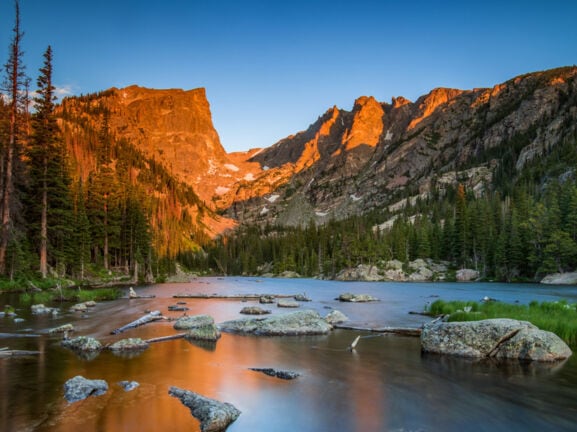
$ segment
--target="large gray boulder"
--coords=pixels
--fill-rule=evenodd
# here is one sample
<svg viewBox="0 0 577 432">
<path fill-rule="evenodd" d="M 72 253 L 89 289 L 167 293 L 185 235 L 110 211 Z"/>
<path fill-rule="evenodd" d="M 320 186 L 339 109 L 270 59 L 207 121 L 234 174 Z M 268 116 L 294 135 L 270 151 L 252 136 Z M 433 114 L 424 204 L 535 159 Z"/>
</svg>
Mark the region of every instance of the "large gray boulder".
<svg viewBox="0 0 577 432">
<path fill-rule="evenodd" d="M 303 310 L 285 314 L 269 316 L 270 317 L 248 318 L 229 321 L 219 324 L 221 331 L 230 333 L 249 334 L 269 336 L 294 335 L 308 335 L 327 334 L 332 328 L 317 312 L 310 310 Z"/>
<path fill-rule="evenodd" d="M 237 419 L 241 413 L 236 407 L 229 403 L 225 403 L 211 399 L 190 391 L 178 388 L 173 386 L 169 390 L 169 395 L 178 398 L 184 405 L 190 409 L 192 415 L 200 421 L 201 432 L 214 432 L 225 431 L 228 426 Z"/>
<path fill-rule="evenodd" d="M 456 280 L 460 282 L 468 282 L 473 281 L 479 278 L 479 274 L 480 275 L 478 271 L 473 269 L 459 269 L 456 273 Z"/>
<path fill-rule="evenodd" d="M 421 347 L 423 352 L 434 353 L 476 358 L 485 358 L 516 359 L 530 361 L 553 361 L 562 360 L 571 356 L 572 352 L 565 342 L 553 333 L 541 330 L 529 322 L 509 319 L 490 319 L 481 321 L 463 322 L 436 322 L 425 326 L 421 334 Z"/>
<path fill-rule="evenodd" d="M 90 396 L 98 396 L 104 394 L 108 389 L 108 385 L 106 381 L 97 379 L 95 380 L 87 379 L 79 375 L 70 379 L 64 384 L 65 398 L 70 403 L 79 401 L 85 399 Z"/>
<path fill-rule="evenodd" d="M 566 273 L 556 273 L 548 275 L 543 278 L 540 283 L 544 284 L 555 285 L 577 285 L 577 272 L 568 272 Z"/>
</svg>

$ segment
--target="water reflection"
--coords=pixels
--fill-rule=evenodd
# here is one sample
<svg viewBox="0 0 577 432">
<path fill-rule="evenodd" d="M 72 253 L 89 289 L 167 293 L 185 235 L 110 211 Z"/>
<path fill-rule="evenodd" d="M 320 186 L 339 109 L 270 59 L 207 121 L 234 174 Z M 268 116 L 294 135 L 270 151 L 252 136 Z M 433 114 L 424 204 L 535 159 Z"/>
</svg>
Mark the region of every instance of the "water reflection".
<svg viewBox="0 0 577 432">
<path fill-rule="evenodd" d="M 169 386 L 178 386 L 237 406 L 243 413 L 229 428 L 230 432 L 263 431 L 445 431 L 574 430 L 577 393 L 577 358 L 555 364 L 479 361 L 421 354 L 418 339 L 336 330 L 325 336 L 297 337 L 258 337 L 223 334 L 219 342 L 211 343 L 181 339 L 155 343 L 137 356 L 118 356 L 106 350 L 90 361 L 61 347 L 59 337 L 43 334 L 37 338 L 3 339 L 2 345 L 20 349 L 39 349 L 39 357 L 0 360 L 0 430 L 73 432 L 112 431 L 200 430 L 198 423 L 181 403 L 168 395 Z M 172 293 L 184 291 L 275 292 L 303 292 L 302 281 L 255 281 L 226 279 L 203 284 L 146 287 L 142 293 L 157 295 L 155 299 L 122 300 L 98 305 L 85 318 L 65 312 L 56 319 L 25 317 L 35 332 L 73 321 L 77 334 L 97 337 L 104 345 L 128 337 L 153 338 L 176 333 L 170 322 L 151 323 L 118 336 L 110 335 L 110 331 L 138 318 L 147 310 L 160 310 L 167 316 L 178 316 L 182 312 L 168 312 Z M 487 287 L 474 285 L 448 287 L 434 284 L 341 284 L 322 281 L 307 281 L 307 295 L 314 300 L 304 306 L 326 315 L 328 308 L 343 310 L 356 323 L 379 326 L 394 325 L 403 326 L 415 319 L 427 319 L 407 315 L 434 292 L 445 298 L 464 297 L 481 298 Z M 77 375 L 107 381 L 110 389 L 106 394 L 69 405 L 63 398 L 63 382 Z M 247 304 L 236 300 L 200 300 L 188 299 L 189 314 L 209 313 L 219 322 L 240 317 L 239 311 Z M 356 291 L 381 297 L 382 301 L 371 305 L 343 305 L 334 300 L 340 291 Z M 289 370 L 302 374 L 296 380 L 286 381 L 249 371 L 253 367 Z M 532 295 L 511 291 L 508 285 L 499 293 L 492 287 L 491 297 L 513 297 L 528 300 Z M 140 382 L 139 387 L 127 393 L 117 383 L 126 380 Z M 0 322 L 0 333 L 17 331 L 11 323 Z M 358 334 L 362 336 L 354 352 L 347 349 Z"/>
</svg>

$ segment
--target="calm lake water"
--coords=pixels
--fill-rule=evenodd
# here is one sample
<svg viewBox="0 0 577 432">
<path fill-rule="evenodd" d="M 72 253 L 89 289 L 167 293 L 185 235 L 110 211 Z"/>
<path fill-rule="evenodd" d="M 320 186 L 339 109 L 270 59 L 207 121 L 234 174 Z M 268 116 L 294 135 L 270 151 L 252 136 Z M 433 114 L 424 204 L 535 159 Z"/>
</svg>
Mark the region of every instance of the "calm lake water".
<svg viewBox="0 0 577 432">
<path fill-rule="evenodd" d="M 113 431 L 199 431 L 199 424 L 180 401 L 168 395 L 169 386 L 178 386 L 236 406 L 243 414 L 227 429 L 231 432 L 280 431 L 403 431 L 577 431 L 577 354 L 563 363 L 542 365 L 513 362 L 502 364 L 420 354 L 419 338 L 379 335 L 347 330 L 335 330 L 327 336 L 301 337 L 259 337 L 224 334 L 215 345 L 196 345 L 181 339 L 153 344 L 139 356 L 118 356 L 106 351 L 88 361 L 59 346 L 59 336 L 49 336 L 46 330 L 67 323 L 75 324 L 77 335 L 93 336 L 105 343 L 128 337 L 150 338 L 177 333 L 169 322 L 152 323 L 113 337 L 109 332 L 141 316 L 145 310 L 160 310 L 165 316 L 178 317 L 183 312 L 168 312 L 168 306 L 177 303 L 171 296 L 182 293 L 265 293 L 288 294 L 306 293 L 313 301 L 300 306 L 326 315 L 332 308 L 344 312 L 355 326 L 418 327 L 429 318 L 407 312 L 420 310 L 438 297 L 445 299 L 479 300 L 485 296 L 509 303 L 565 299 L 577 303 L 577 287 L 548 287 L 536 285 L 409 283 L 348 283 L 299 279 L 203 278 L 187 284 L 166 284 L 135 288 L 139 294 L 155 294 L 156 298 L 101 302 L 84 315 L 68 311 L 69 304 L 62 306 L 60 316 L 31 316 L 29 307 L 19 307 L 15 297 L 0 296 L 0 309 L 10 302 L 25 321 L 16 325 L 10 318 L 0 319 L 0 332 L 36 337 L 1 337 L 0 347 L 42 351 L 39 356 L 0 360 L 0 431 Z M 242 317 L 240 309 L 257 301 L 186 299 L 189 314 L 210 314 L 218 322 Z M 77 375 L 109 382 L 108 393 L 69 405 L 64 398 L 63 383 Z M 298 372 L 302 375 L 294 381 L 284 381 L 251 371 L 251 367 L 269 367 Z M 334 299 L 343 292 L 368 293 L 382 301 L 366 304 L 340 303 Z M 141 386 L 127 393 L 117 383 L 122 380 L 137 380 Z M 363 335 L 354 353 L 346 349 L 357 335 Z M 265 305 L 275 313 L 288 313 L 274 305 Z"/>
</svg>

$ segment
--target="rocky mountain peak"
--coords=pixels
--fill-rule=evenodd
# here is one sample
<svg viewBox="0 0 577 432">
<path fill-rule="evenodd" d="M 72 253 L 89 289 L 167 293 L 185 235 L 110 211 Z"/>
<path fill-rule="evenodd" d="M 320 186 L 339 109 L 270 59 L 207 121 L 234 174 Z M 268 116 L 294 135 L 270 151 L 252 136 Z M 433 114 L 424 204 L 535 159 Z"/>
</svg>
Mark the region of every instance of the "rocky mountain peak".
<svg viewBox="0 0 577 432">
<path fill-rule="evenodd" d="M 361 145 L 366 145 L 370 147 L 375 147 L 378 143 L 382 134 L 384 125 L 383 121 L 384 111 L 380 103 L 373 97 L 362 96 L 356 100 L 353 109 L 353 119 L 351 127 L 347 131 L 344 136 L 343 143 L 346 151 L 349 151 Z"/>
<path fill-rule="evenodd" d="M 465 92 L 457 89 L 445 88 L 435 88 L 428 94 L 419 98 L 416 102 L 419 112 L 418 116 L 411 121 L 408 128 L 411 129 L 418 125 L 423 120 L 428 117 L 440 106 Z"/>
</svg>

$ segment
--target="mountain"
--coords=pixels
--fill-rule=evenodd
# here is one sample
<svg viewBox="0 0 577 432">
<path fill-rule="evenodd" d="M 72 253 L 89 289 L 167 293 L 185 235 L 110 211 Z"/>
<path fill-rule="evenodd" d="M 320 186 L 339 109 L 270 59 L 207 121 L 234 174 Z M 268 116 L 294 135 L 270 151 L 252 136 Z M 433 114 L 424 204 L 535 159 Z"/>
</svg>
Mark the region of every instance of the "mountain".
<svg viewBox="0 0 577 432">
<path fill-rule="evenodd" d="M 169 224 L 177 237 L 181 229 L 182 245 L 193 238 L 214 236 L 241 223 L 296 225 L 319 223 L 387 208 L 393 213 L 402 209 L 406 204 L 461 183 L 478 195 L 500 178 L 513 177 L 522 171 L 524 166 L 576 134 L 577 116 L 577 67 L 567 67 L 523 75 L 489 88 L 466 90 L 437 88 L 413 102 L 403 97 L 393 98 L 390 103 L 378 101 L 372 96 L 359 96 L 350 112 L 333 106 L 306 129 L 288 137 L 267 148 L 227 154 L 212 123 L 210 108 L 204 89 L 184 90 L 175 89 L 157 90 L 133 86 L 120 89 L 113 88 L 97 94 L 65 99 L 59 108 L 60 121 L 72 155 L 77 176 L 86 178 L 96 169 L 100 130 L 106 129 L 120 148 L 130 147 L 134 173 L 131 181 L 159 200 L 149 212 L 159 233 L 166 228 L 163 218 L 179 222 Z M 122 165 L 122 152 L 117 150 L 115 165 Z"/>
<path fill-rule="evenodd" d="M 174 256 L 179 253 L 199 249 L 210 237 L 236 225 L 233 220 L 219 216 L 205 203 L 210 178 L 223 171 L 215 168 L 228 165 L 228 157 L 213 126 L 209 106 L 204 89 L 184 90 L 155 90 L 132 86 L 122 89 L 113 88 L 100 93 L 64 99 L 57 112 L 68 150 L 72 157 L 73 177 L 89 182 L 101 172 L 103 166 L 114 174 L 117 189 L 123 189 L 129 184 L 135 191 L 144 206 L 154 232 L 155 246 L 160 256 Z"/>
<path fill-rule="evenodd" d="M 224 194 L 214 201 L 231 217 L 246 223 L 302 225 L 312 220 L 319 223 L 387 207 L 401 209 L 406 201 L 428 196 L 431 192 L 459 182 L 478 193 L 493 182 L 494 176 L 517 175 L 529 161 L 540 157 L 565 140 L 575 136 L 577 121 L 577 67 L 568 67 L 523 75 L 493 87 L 468 90 L 438 88 L 412 102 L 402 97 L 393 98 L 390 103 L 379 102 L 372 97 L 358 97 L 351 112 L 332 107 L 305 130 L 282 140 L 256 154 L 248 156 L 247 161 L 260 164 L 262 171 L 253 175 L 253 180 L 238 182 L 228 195 Z"/>
</svg>

